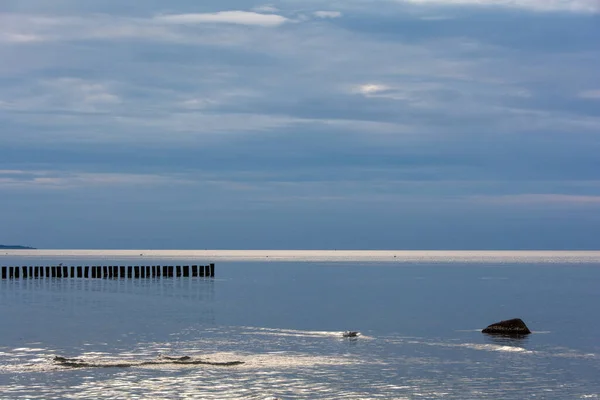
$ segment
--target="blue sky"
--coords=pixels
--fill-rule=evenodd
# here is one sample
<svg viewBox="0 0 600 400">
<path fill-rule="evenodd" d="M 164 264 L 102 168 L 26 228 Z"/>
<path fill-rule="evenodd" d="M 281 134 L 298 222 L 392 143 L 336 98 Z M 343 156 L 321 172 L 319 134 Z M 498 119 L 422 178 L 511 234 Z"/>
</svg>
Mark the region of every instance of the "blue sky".
<svg viewBox="0 0 600 400">
<path fill-rule="evenodd" d="M 42 248 L 439 249 L 598 249 L 600 226 L 600 0 L 291 0 L 267 3 L 246 1 L 2 0 L 0 10 L 0 244 L 26 244 Z"/>
</svg>

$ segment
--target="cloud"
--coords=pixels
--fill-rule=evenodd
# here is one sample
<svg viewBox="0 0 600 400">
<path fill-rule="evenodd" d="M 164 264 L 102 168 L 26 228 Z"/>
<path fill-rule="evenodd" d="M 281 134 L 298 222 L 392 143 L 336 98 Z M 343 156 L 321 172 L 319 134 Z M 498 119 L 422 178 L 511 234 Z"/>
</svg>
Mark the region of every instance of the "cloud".
<svg viewBox="0 0 600 400">
<path fill-rule="evenodd" d="M 102 186 L 108 186 L 112 187 L 119 186 L 142 185 L 148 186 L 165 185 L 179 185 L 193 183 L 188 179 L 172 175 L 120 173 L 96 173 L 55 171 L 47 170 L 33 170 L 29 171 L 21 170 L 0 170 L 0 189 L 13 188 L 27 188 L 31 189 L 40 188 L 56 189 L 83 188 L 88 188 Z"/>
<path fill-rule="evenodd" d="M 276 13 L 280 10 L 272 5 L 264 5 L 262 6 L 254 7 L 252 10 L 259 13 Z"/>
<path fill-rule="evenodd" d="M 597 0 L 399 0 L 401 1 L 421 5 L 460 6 L 498 6 L 514 8 L 518 8 L 542 12 L 557 12 L 594 13 L 600 13 L 600 2 Z"/>
<path fill-rule="evenodd" d="M 290 20 L 282 16 L 274 14 L 267 14 L 243 11 L 221 11 L 223 12 L 211 13 L 185 14 L 179 14 L 161 15 L 154 18 L 157 21 L 173 24 L 190 24 L 213 23 L 224 23 L 246 25 L 272 27 L 280 25 Z"/>
<path fill-rule="evenodd" d="M 13 43 L 30 43 L 44 41 L 44 38 L 41 36 L 33 34 L 26 34 L 6 32 L 0 32 L 0 43 L 4 42 Z"/>
<path fill-rule="evenodd" d="M 95 81 L 69 77 L 53 79 L 42 79 L 30 83 L 27 95 L 6 89 L 4 94 L 0 96 L 0 110 L 11 110 L 21 112 L 39 112 L 44 113 L 66 111 L 76 113 L 88 113 L 103 112 L 116 109 L 123 101 L 113 88 L 113 84 L 109 82 Z"/>
<path fill-rule="evenodd" d="M 389 86 L 381 84 L 367 83 L 369 84 L 362 84 L 355 87 L 354 90 L 356 92 L 362 94 L 366 96 L 375 95 L 385 92 L 391 89 Z"/>
<path fill-rule="evenodd" d="M 578 97 L 585 99 L 587 99 L 600 100 L 600 89 L 596 89 L 594 90 L 589 90 L 583 91 L 578 94 Z"/>
<path fill-rule="evenodd" d="M 342 16 L 342 13 L 338 11 L 316 11 L 312 14 L 315 16 L 319 18 L 338 18 Z"/>
<path fill-rule="evenodd" d="M 167 42 L 188 44 L 199 44 L 226 45 L 246 41 L 241 31 L 237 35 L 234 30 L 236 26 L 276 27 L 290 21 L 288 18 L 275 14 L 266 14 L 242 11 L 225 11 L 216 13 L 184 14 L 169 14 L 159 15 L 149 18 L 100 14 L 84 14 L 79 16 L 45 15 L 18 13 L 0 13 L 0 44 L 7 43 L 18 45 L 29 45 L 44 42 L 133 39 L 149 42 Z M 229 24 L 230 28 L 224 27 Z"/>
<path fill-rule="evenodd" d="M 561 205 L 600 205 L 600 196 L 594 195 L 581 195 L 559 194 L 518 194 L 514 195 L 479 196 L 472 196 L 471 198 L 477 202 L 493 204 L 518 205 L 552 204 Z"/>
</svg>

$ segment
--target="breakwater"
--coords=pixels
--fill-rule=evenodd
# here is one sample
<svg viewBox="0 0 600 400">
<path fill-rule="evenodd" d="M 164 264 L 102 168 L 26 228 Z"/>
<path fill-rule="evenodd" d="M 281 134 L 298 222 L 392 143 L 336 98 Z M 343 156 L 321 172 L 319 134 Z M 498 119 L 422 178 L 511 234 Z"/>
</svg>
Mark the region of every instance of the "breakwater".
<svg viewBox="0 0 600 400">
<path fill-rule="evenodd" d="M 159 266 L 161 265 L 147 266 L 66 266 L 61 264 L 52 266 L 1 266 L 1 279 L 33 279 L 56 278 L 79 278 L 102 279 L 135 279 L 158 278 L 193 277 L 215 277 L 215 263 L 207 265 Z"/>
</svg>

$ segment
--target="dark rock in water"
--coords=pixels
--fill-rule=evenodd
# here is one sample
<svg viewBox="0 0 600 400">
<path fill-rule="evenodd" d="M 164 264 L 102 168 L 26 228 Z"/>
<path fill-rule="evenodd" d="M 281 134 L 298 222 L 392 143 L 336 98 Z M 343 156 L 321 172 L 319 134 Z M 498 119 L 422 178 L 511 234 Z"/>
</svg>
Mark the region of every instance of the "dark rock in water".
<svg viewBox="0 0 600 400">
<path fill-rule="evenodd" d="M 237 366 L 245 363 L 241 361 L 236 361 L 214 362 L 197 359 L 188 356 L 176 357 L 162 356 L 155 360 L 138 360 L 129 360 L 121 362 L 116 362 L 112 361 L 108 362 L 104 362 L 100 360 L 94 360 L 94 362 L 89 362 L 82 359 L 62 357 L 63 356 L 54 356 L 53 361 L 59 366 L 71 368 L 121 368 L 138 367 L 152 365 L 166 365 L 170 364 L 181 365 L 205 365 L 225 367 Z"/>
<path fill-rule="evenodd" d="M 482 330 L 482 333 L 500 335 L 526 335 L 531 333 L 531 332 L 524 322 L 521 319 L 517 318 L 515 319 L 505 320 L 490 325 L 486 328 Z"/>
<path fill-rule="evenodd" d="M 354 331 L 346 331 L 343 333 L 343 337 L 358 337 L 359 333 L 360 332 Z"/>
<path fill-rule="evenodd" d="M 55 356 L 53 360 L 55 362 L 59 363 L 78 362 L 84 362 L 80 359 L 72 358 L 68 358 L 60 356 Z"/>
<path fill-rule="evenodd" d="M 191 357 L 187 356 L 178 357 L 164 356 L 164 355 L 160 357 L 161 359 L 173 361 L 178 361 L 182 362 L 191 360 Z"/>
</svg>

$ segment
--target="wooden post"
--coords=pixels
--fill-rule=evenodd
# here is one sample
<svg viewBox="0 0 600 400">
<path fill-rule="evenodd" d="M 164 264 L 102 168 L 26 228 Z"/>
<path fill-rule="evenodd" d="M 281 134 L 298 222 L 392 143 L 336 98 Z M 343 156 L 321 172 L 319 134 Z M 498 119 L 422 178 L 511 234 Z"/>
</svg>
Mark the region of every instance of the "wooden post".
<svg viewBox="0 0 600 400">
<path fill-rule="evenodd" d="M 62 278 L 62 268 L 61 266 L 57 266 L 56 269 L 56 277 L 58 278 Z"/>
<path fill-rule="evenodd" d="M 176 266 L 175 269 L 175 276 L 177 277 L 181 277 L 181 266 Z"/>
<path fill-rule="evenodd" d="M 2 278 L 3 280 L 7 279 L 8 275 L 8 270 L 6 266 L 2 266 L 1 269 L 2 267 Z"/>
<path fill-rule="evenodd" d="M 68 268 L 67 266 L 63 266 L 63 277 L 67 277 L 68 275 Z"/>
<path fill-rule="evenodd" d="M 212 263 L 210 265 L 210 277 L 214 277 L 215 275 L 215 265 L 216 264 Z"/>
<path fill-rule="evenodd" d="M 34 278 L 39 278 L 39 266 L 34 266 L 33 269 L 33 274 Z"/>
<path fill-rule="evenodd" d="M 193 277 L 197 277 L 198 275 L 198 266 L 196 265 L 192 265 L 191 268 L 191 276 Z"/>
<path fill-rule="evenodd" d="M 84 266 L 83 269 L 83 276 L 84 278 L 88 278 L 90 277 L 89 270 L 89 266 Z"/>
<path fill-rule="evenodd" d="M 15 267 L 14 270 L 14 277 L 15 279 L 19 279 L 20 277 L 20 267 Z"/>
<path fill-rule="evenodd" d="M 22 275 L 23 279 L 29 278 L 28 277 L 28 268 L 25 266 L 23 266 L 23 273 Z"/>
<path fill-rule="evenodd" d="M 189 266 L 183 266 L 183 270 L 182 273 L 183 277 L 188 277 L 190 276 L 189 271 Z"/>
<path fill-rule="evenodd" d="M 133 267 L 134 269 L 134 277 L 136 278 L 140 278 L 140 273 L 139 266 L 135 266 Z"/>
<path fill-rule="evenodd" d="M 173 277 L 174 275 L 174 267 L 172 266 L 168 266 L 167 269 L 167 277 Z"/>
<path fill-rule="evenodd" d="M 131 279 L 132 278 L 133 268 L 132 266 L 127 266 L 127 278 Z"/>
</svg>

